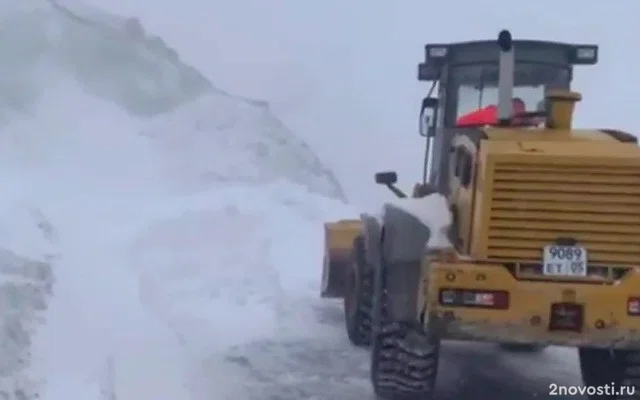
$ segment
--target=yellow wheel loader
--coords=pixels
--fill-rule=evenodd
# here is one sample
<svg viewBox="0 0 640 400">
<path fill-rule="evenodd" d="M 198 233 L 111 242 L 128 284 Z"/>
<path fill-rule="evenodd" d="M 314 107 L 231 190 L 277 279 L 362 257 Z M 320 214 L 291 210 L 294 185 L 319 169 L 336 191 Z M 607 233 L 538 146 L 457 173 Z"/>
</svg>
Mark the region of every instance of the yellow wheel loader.
<svg viewBox="0 0 640 400">
<path fill-rule="evenodd" d="M 423 178 L 409 198 L 395 186 L 396 173 L 376 173 L 376 181 L 389 187 L 399 199 L 383 205 L 380 215 L 362 214 L 359 219 L 326 223 L 322 296 L 344 298 L 346 324 L 351 338 L 355 343 L 371 345 L 371 383 L 379 399 L 430 399 L 434 393 L 440 343 L 445 340 L 466 340 L 532 348 L 550 345 L 577 347 L 585 386 L 636 385 L 640 380 L 640 149 L 634 135 L 614 129 L 577 129 L 572 126 L 574 108 L 582 95 L 570 90 L 574 66 L 597 64 L 598 46 L 529 40 L 514 40 L 506 29 L 494 40 L 425 45 L 426 61 L 418 66 L 418 79 L 433 83 L 420 109 L 420 133 L 426 140 Z M 456 126 L 459 117 L 494 104 L 496 108 L 495 120 L 475 126 Z M 515 112 L 511 102 L 515 97 L 524 101 L 527 110 Z M 624 393 L 620 396 L 611 392 L 609 398 L 634 398 Z"/>
</svg>

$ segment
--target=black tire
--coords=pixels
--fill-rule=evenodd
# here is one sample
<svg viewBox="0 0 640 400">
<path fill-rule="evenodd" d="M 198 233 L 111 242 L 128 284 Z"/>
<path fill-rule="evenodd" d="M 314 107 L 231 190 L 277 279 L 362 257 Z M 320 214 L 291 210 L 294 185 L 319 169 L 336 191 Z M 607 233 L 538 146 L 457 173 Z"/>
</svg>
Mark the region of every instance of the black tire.
<svg viewBox="0 0 640 400">
<path fill-rule="evenodd" d="M 387 292 L 385 286 L 385 270 L 384 265 L 376 276 L 376 287 L 374 293 L 373 328 L 370 374 L 370 378 L 377 398 L 383 400 L 430 400 L 435 392 L 435 385 L 437 373 L 439 353 L 439 342 L 430 340 L 416 324 L 394 321 L 389 316 L 386 308 Z"/>
<path fill-rule="evenodd" d="M 432 343 L 421 331 L 400 323 L 386 323 L 373 339 L 372 347 L 371 378 L 376 396 L 382 400 L 431 400 L 435 391 L 439 352 L 439 343 Z"/>
<path fill-rule="evenodd" d="M 347 290 L 343 300 L 346 330 L 351 343 L 357 346 L 365 347 L 370 345 L 371 341 L 371 323 L 373 280 L 373 275 L 372 268 L 366 263 L 364 239 L 361 235 L 354 239 L 351 262 L 347 279 Z"/>
<path fill-rule="evenodd" d="M 591 400 L 627 400 L 640 399 L 640 351 L 617 350 L 586 348 L 581 348 L 579 351 L 579 359 L 583 382 L 585 387 L 601 387 L 614 385 L 616 390 L 620 390 L 622 386 L 635 388 L 635 394 L 629 395 L 626 391 L 618 396 L 612 393 L 608 394 L 591 394 L 587 396 Z"/>
</svg>

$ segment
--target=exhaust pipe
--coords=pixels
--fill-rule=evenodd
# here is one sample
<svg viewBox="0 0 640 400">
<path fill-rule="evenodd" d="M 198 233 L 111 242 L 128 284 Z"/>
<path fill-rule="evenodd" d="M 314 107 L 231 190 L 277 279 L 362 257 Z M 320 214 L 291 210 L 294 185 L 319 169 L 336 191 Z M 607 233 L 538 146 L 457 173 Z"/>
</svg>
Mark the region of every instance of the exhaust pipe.
<svg viewBox="0 0 640 400">
<path fill-rule="evenodd" d="M 504 126 L 509 125 L 512 117 L 513 111 L 512 101 L 514 85 L 515 61 L 514 52 L 511 33 L 507 30 L 502 30 L 498 36 L 497 43 L 500 51 L 499 56 L 498 98 L 498 125 Z"/>
</svg>

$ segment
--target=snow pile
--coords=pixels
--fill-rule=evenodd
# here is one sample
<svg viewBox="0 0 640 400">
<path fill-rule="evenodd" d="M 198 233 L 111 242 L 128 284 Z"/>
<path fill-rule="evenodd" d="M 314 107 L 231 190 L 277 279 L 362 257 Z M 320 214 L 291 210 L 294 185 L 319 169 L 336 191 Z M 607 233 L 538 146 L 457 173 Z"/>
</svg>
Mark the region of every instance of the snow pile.
<svg viewBox="0 0 640 400">
<path fill-rule="evenodd" d="M 242 102 L 228 95 L 214 94 L 199 99 L 196 103 L 172 113 L 158 117 L 142 131 L 144 135 L 151 138 L 166 163 L 165 171 L 171 179 L 179 185 L 191 189 L 201 189 L 214 185 L 244 183 L 260 183 L 274 181 L 283 178 L 308 187 L 312 191 L 334 198 L 346 199 L 342 189 L 332 172 L 323 165 L 310 148 L 277 120 L 264 105 Z"/>
<path fill-rule="evenodd" d="M 49 303 L 46 328 L 39 332 L 34 343 L 34 351 L 41 360 L 33 371 L 46 379 L 46 384 L 39 393 L 40 398 L 56 400 L 77 396 L 92 400 L 108 400 L 110 394 L 116 392 L 119 399 L 151 398 L 161 400 L 185 398 L 185 371 L 180 344 L 172 331 L 141 303 L 138 276 L 127 262 L 126 249 L 135 236 L 138 229 L 154 216 L 150 209 L 145 212 L 145 205 L 151 205 L 158 194 L 149 192 L 149 198 L 139 193 L 133 195 L 110 197 L 113 188 L 106 186 L 86 193 L 80 188 L 67 187 L 62 195 L 51 194 L 46 207 L 59 232 L 58 248 L 62 256 L 56 264 L 54 294 Z"/>
<path fill-rule="evenodd" d="M 236 343 L 246 343 L 266 335 L 275 337 L 287 332 L 281 325 L 286 319 L 281 309 L 288 304 L 284 296 L 297 292 L 317 298 L 320 274 L 317 268 L 309 268 L 307 263 L 320 264 L 322 245 L 322 221 L 326 218 L 352 217 L 354 211 L 335 201 L 314 196 L 302 188 L 283 182 L 269 185 L 242 186 L 201 194 L 174 204 L 166 200 L 150 223 L 131 246 L 132 266 L 140 272 L 143 298 L 147 304 L 165 319 L 173 321 L 172 325 L 190 346 L 220 351 Z M 301 235 L 306 238 L 311 231 L 314 240 L 300 240 Z M 259 331 L 250 327 L 260 326 Z"/>
<path fill-rule="evenodd" d="M 129 247 L 129 266 L 140 275 L 141 301 L 175 332 L 193 365 L 202 365 L 191 372 L 190 385 L 194 398 L 203 399 L 214 393 L 217 399 L 255 398 L 263 382 L 252 382 L 243 368 L 234 373 L 239 357 L 260 365 L 273 356 L 271 348 L 247 355 L 252 347 L 271 347 L 271 343 L 295 343 L 334 335 L 333 325 L 324 320 L 321 309 L 335 305 L 326 303 L 318 296 L 322 250 L 322 220 L 353 216 L 355 211 L 337 201 L 315 196 L 301 187 L 282 182 L 276 184 L 239 186 L 197 195 L 177 202 L 166 199 L 150 208 L 148 223 Z M 279 357 L 290 356 L 286 352 Z"/>
<path fill-rule="evenodd" d="M 87 93 L 112 103 L 132 116 L 156 116 L 143 131 L 167 159 L 166 171 L 177 184 L 190 189 L 202 189 L 214 182 L 239 180 L 257 182 L 282 178 L 306 185 L 312 190 L 334 197 L 344 198 L 344 193 L 333 173 L 323 165 L 310 148 L 290 131 L 270 112 L 268 104 L 232 95 L 218 89 L 195 68 L 181 61 L 177 52 L 166 46 L 162 40 L 143 30 L 134 34 L 128 31 L 128 19 L 76 4 L 71 8 L 44 2 L 31 9 L 19 8 L 6 13 L 0 54 L 7 60 L 0 69 L 0 124 L 5 126 L 20 117 L 31 118 L 40 111 L 38 105 L 59 92 L 50 90 L 51 84 L 65 76 Z M 226 152 L 237 151 L 235 157 L 225 157 L 225 163 L 210 154 L 222 148 Z M 86 106 L 77 110 L 79 115 L 88 110 Z"/>
<path fill-rule="evenodd" d="M 59 68 L 71 73 L 74 78 L 89 93 L 113 102 L 133 115 L 155 116 L 141 132 L 152 139 L 168 163 L 164 169 L 179 187 L 200 190 L 220 181 L 260 182 L 283 178 L 308 186 L 312 190 L 333 197 L 344 199 L 344 193 L 333 173 L 323 165 L 311 149 L 272 114 L 267 103 L 229 94 L 217 88 L 195 68 L 181 61 L 178 52 L 166 46 L 162 39 L 147 33 L 137 20 L 120 17 L 76 4 L 71 8 L 53 6 L 53 17 L 57 23 L 57 34 L 48 49 Z M 235 156 L 211 156 L 221 148 L 226 153 L 235 152 Z M 134 32 L 130 32 L 133 20 Z"/>
<path fill-rule="evenodd" d="M 43 383 L 40 375 L 33 373 L 32 366 L 43 360 L 34 360 L 31 345 L 37 330 L 42 326 L 49 297 L 52 293 L 53 279 L 53 265 L 57 257 L 55 253 L 55 231 L 45 216 L 37 210 L 18 202 L 7 203 L 6 197 L 1 207 L 0 224 L 0 242 L 3 246 L 0 250 L 0 343 L 0 397 L 4 399 L 28 399 L 35 398 Z"/>
<path fill-rule="evenodd" d="M 64 8 L 55 8 L 54 15 L 59 21 L 59 30 L 57 39 L 53 46 L 54 55 L 65 70 L 72 71 L 74 77 L 92 94 L 114 102 L 134 115 L 146 116 L 155 115 L 172 110 L 213 90 L 211 83 L 196 69 L 180 61 L 176 52 L 167 47 L 160 38 L 146 37 L 142 31 L 140 36 L 134 35 L 124 30 L 124 26 L 119 30 L 101 22 L 80 16 Z"/>
<path fill-rule="evenodd" d="M 334 322 L 326 319 L 326 310 L 335 306 L 318 298 L 320 260 L 322 256 L 322 220 L 353 216 L 355 211 L 336 201 L 314 195 L 304 188 L 284 181 L 278 183 L 218 188 L 192 195 L 161 195 L 153 191 L 124 198 L 108 198 L 109 188 L 82 196 L 72 190 L 48 202 L 48 209 L 60 233 L 59 251 L 65 256 L 57 263 L 55 297 L 51 300 L 47 328 L 37 342 L 37 353 L 45 359 L 46 390 L 40 397 L 56 400 L 78 393 L 88 399 L 107 400 L 101 393 L 116 393 L 119 400 L 150 398 L 157 400 L 191 399 L 196 400 L 249 398 L 243 394 L 258 394 L 261 382 L 248 383 L 243 367 L 234 375 L 237 359 L 256 346 L 266 346 L 265 354 L 256 353 L 248 359 L 260 366 L 278 350 L 285 359 L 291 355 L 272 343 L 294 343 L 298 353 L 298 342 L 336 337 Z M 100 234 L 90 234 L 97 226 Z"/>
<path fill-rule="evenodd" d="M 342 191 L 330 172 L 324 169 L 312 152 L 275 118 L 264 103 L 253 102 L 217 91 L 192 67 L 180 62 L 170 48 L 162 47 L 150 36 L 131 38 L 112 29 L 113 24 L 88 23 L 43 2 L 6 11 L 0 1 L 4 29 L 0 52 L 6 61 L 0 69 L 0 174 L 5 184 L 5 197 L 0 203 L 0 344 L 3 356 L 0 365 L 0 396 L 13 400 L 80 398 L 97 399 L 117 390 L 119 400 L 147 398 L 159 400 L 188 397 L 193 387 L 191 370 L 212 347 L 196 348 L 210 341 L 219 317 L 226 316 L 234 328 L 247 324 L 242 311 L 253 310 L 252 304 L 282 305 L 278 292 L 271 294 L 259 279 L 243 279 L 253 269 L 258 277 L 276 277 L 271 260 L 267 260 L 275 230 L 297 225 L 300 219 L 289 220 L 290 208 L 322 219 L 321 206 L 306 206 L 312 197 L 306 190 L 290 185 L 292 181 L 329 196 L 342 197 Z M 257 338 L 227 333 L 220 343 L 235 344 Z M 162 279 L 184 269 L 183 289 Z M 231 183 L 251 184 L 232 196 L 222 195 Z M 212 295 L 201 282 L 217 283 L 217 306 L 211 307 Z M 256 253 L 232 250 L 244 239 Z M 279 311 L 265 314 L 265 330 L 271 317 L 281 323 Z M 265 292 L 245 296 L 243 284 Z M 208 265 L 236 264 L 205 273 Z M 235 307 L 238 311 L 236 321 L 225 313 Z M 173 237 L 176 251 L 186 248 L 179 257 L 171 252 Z M 195 344 L 186 352 L 181 339 Z M 37 329 L 42 323 L 46 307 L 46 329 Z M 164 254 L 169 258 L 157 261 L 155 254 Z M 194 243 L 176 241 L 184 235 Z M 313 247 L 321 245 L 321 238 L 314 238 Z M 279 189 L 264 187 L 268 180 Z M 271 217 L 271 208 L 278 210 L 278 217 Z M 186 251 L 201 257 L 188 259 Z M 194 399 L 210 398 L 211 392 L 203 395 Z M 251 206 L 239 206 L 249 198 Z M 209 313 L 193 314 L 198 308 Z"/>
</svg>

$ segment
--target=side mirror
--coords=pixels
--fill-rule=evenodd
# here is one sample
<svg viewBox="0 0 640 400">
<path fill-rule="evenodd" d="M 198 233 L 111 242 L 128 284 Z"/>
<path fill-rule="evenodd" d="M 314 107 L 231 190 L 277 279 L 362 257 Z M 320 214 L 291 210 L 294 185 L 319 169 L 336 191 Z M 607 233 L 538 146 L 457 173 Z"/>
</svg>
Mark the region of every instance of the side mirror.
<svg viewBox="0 0 640 400">
<path fill-rule="evenodd" d="M 397 177 L 397 173 L 394 171 L 390 171 L 386 172 L 380 172 L 375 174 L 375 182 L 378 184 L 387 185 L 391 185 L 396 183 L 398 178 Z"/>
<path fill-rule="evenodd" d="M 439 79 L 440 73 L 440 69 L 437 65 L 430 63 L 420 63 L 418 66 L 418 81 L 435 81 Z"/>
<path fill-rule="evenodd" d="M 435 125 L 436 111 L 438 107 L 438 99 L 430 97 L 423 98 L 420 114 L 419 132 L 421 136 L 425 137 L 432 136 L 429 132 L 432 132 Z"/>
<path fill-rule="evenodd" d="M 406 194 L 396 187 L 395 184 L 397 181 L 397 173 L 393 171 L 388 171 L 386 172 L 380 172 L 375 174 L 375 179 L 376 183 L 384 185 L 393 193 L 399 198 L 407 198 Z"/>
</svg>

